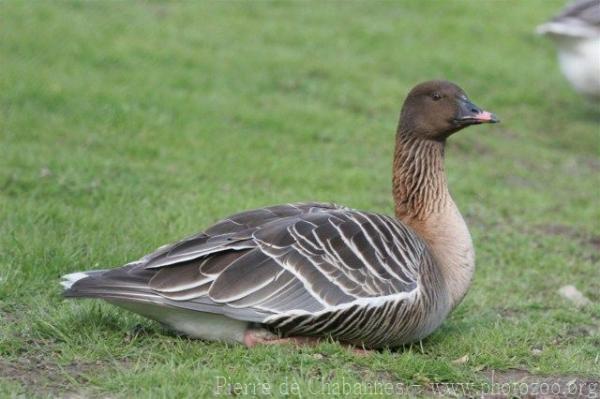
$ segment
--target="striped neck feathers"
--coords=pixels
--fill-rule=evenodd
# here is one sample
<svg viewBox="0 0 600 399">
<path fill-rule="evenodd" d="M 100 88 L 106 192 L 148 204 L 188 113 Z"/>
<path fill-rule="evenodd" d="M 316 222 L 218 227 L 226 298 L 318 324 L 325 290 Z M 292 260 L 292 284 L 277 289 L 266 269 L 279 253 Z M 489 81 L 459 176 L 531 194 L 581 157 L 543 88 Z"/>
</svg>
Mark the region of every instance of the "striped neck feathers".
<svg viewBox="0 0 600 399">
<path fill-rule="evenodd" d="M 448 190 L 444 166 L 444 142 L 411 137 L 399 130 L 396 143 L 393 177 L 393 191 L 396 217 L 411 227 L 422 238 L 426 241 L 434 256 L 447 285 L 451 308 L 455 307 L 462 300 L 468 289 L 474 272 L 475 258 L 471 236 L 465 223 Z"/>
<path fill-rule="evenodd" d="M 393 170 L 393 192 L 395 203 L 395 211 L 397 218 L 410 224 L 410 220 L 424 220 L 434 213 L 439 213 L 450 199 L 447 187 L 447 182 L 444 170 L 444 152 L 445 142 L 416 138 L 399 129 L 397 134 Z"/>
</svg>

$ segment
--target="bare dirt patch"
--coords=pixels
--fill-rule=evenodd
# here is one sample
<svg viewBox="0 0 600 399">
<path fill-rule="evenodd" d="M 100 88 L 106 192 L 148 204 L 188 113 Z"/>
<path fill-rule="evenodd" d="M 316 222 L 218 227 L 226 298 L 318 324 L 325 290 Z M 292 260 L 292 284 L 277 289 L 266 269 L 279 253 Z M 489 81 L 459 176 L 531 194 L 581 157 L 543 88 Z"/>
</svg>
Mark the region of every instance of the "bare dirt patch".
<svg viewBox="0 0 600 399">
<path fill-rule="evenodd" d="M 600 236 L 590 235 L 585 233 L 570 226 L 559 224 L 546 224 L 542 225 L 535 226 L 535 230 L 536 230 L 546 235 L 555 236 L 560 236 L 576 240 L 582 243 L 587 245 L 591 245 L 595 250 L 600 250 Z"/>
<path fill-rule="evenodd" d="M 73 391 L 73 385 L 85 386 L 89 381 L 89 375 L 102 373 L 104 369 L 108 368 L 110 364 L 100 361 L 94 362 L 76 361 L 63 365 L 48 360 L 48 354 L 38 354 L 27 353 L 18 359 L 12 360 L 0 359 L 0 378 L 16 382 L 28 393 L 41 396 L 78 397 L 95 397 L 89 392 L 85 392 L 85 389 Z"/>
</svg>

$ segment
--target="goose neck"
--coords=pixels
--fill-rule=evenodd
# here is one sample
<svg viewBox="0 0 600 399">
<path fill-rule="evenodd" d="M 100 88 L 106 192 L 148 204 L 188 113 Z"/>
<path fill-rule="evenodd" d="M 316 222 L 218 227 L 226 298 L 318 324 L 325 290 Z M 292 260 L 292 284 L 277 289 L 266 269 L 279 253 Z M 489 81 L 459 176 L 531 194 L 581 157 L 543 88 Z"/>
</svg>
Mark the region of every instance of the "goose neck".
<svg viewBox="0 0 600 399">
<path fill-rule="evenodd" d="M 424 220 L 429 216 L 442 210 L 450 198 L 447 187 L 447 183 L 444 168 L 444 154 L 445 142 L 416 138 L 404 133 L 400 130 L 397 135 L 393 169 L 393 192 L 395 203 L 395 212 L 398 219 L 403 220 L 409 219 Z"/>
<path fill-rule="evenodd" d="M 474 272 L 475 258 L 471 237 L 463 218 L 449 193 L 444 168 L 444 142 L 412 138 L 399 132 L 397 139 L 393 175 L 393 191 L 396 217 L 409 226 L 426 242 L 434 257 L 448 289 L 449 299 L 452 309 L 460 302 L 468 289 Z"/>
</svg>

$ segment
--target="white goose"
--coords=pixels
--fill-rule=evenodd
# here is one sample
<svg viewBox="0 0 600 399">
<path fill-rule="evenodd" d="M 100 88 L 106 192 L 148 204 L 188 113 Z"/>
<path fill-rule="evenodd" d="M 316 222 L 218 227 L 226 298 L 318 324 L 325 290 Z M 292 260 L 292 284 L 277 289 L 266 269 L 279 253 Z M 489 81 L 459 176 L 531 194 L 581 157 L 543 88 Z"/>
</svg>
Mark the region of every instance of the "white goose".
<svg viewBox="0 0 600 399">
<path fill-rule="evenodd" d="M 592 99 L 600 101 L 600 0 L 578 0 L 571 3 L 557 16 L 537 28 L 537 32 L 551 38 L 557 47 L 559 63 L 563 73 L 576 91 Z"/>
<path fill-rule="evenodd" d="M 324 337 L 331 337 L 341 342 L 371 348 L 394 347 L 422 339 L 435 330 L 466 293 L 474 270 L 474 252 L 468 228 L 448 192 L 443 162 L 446 137 L 469 125 L 498 122 L 495 116 L 474 106 L 458 86 L 446 81 L 430 81 L 418 85 L 407 95 L 397 130 L 393 177 L 396 218 L 330 204 L 310 203 L 280 205 L 243 212 L 229 217 L 198 234 L 162 248 L 136 261 L 115 269 L 80 272 L 63 276 L 64 296 L 99 298 L 162 323 L 177 331 L 196 338 L 242 343 L 248 346 L 289 342 L 313 343 Z"/>
</svg>

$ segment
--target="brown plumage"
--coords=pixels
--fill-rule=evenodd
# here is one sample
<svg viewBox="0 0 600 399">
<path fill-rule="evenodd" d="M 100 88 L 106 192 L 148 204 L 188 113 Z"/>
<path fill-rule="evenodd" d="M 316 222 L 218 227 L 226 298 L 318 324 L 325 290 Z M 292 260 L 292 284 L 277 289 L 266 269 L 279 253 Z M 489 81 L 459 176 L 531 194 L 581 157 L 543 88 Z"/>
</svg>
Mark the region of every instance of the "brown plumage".
<svg viewBox="0 0 600 399">
<path fill-rule="evenodd" d="M 416 86 L 405 99 L 396 136 L 393 187 L 397 219 L 375 213 L 358 211 L 335 205 L 314 203 L 280 205 L 243 212 L 225 219 L 201 233 L 160 249 L 121 268 L 77 273 L 65 276 L 65 297 L 95 297 L 157 320 L 176 330 L 197 338 L 241 342 L 249 346 L 259 343 L 275 343 L 331 337 L 340 341 L 370 348 L 393 347 L 424 338 L 438 327 L 467 291 L 474 268 L 474 253 L 469 233 L 447 189 L 443 163 L 445 139 L 468 125 L 497 121 L 493 115 L 474 106 L 458 86 L 444 81 L 432 81 Z"/>
</svg>

